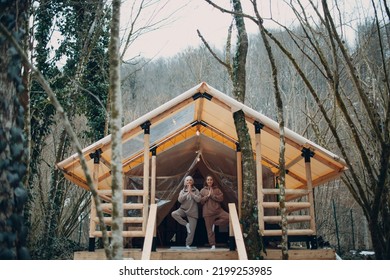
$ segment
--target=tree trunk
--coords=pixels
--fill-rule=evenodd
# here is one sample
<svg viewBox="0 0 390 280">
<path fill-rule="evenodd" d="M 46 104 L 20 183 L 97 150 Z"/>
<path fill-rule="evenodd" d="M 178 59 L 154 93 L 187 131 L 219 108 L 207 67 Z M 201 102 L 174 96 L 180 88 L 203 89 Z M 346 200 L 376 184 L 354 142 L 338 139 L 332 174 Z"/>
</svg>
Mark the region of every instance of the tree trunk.
<svg viewBox="0 0 390 280">
<path fill-rule="evenodd" d="M 271 65 L 273 82 L 275 101 L 276 99 L 277 113 L 278 111 L 277 117 L 279 125 L 279 177 L 280 199 L 279 203 L 280 205 L 281 217 L 282 239 L 281 247 L 282 247 L 282 260 L 288 260 L 289 257 L 288 252 L 288 232 L 287 211 L 285 205 L 285 178 L 286 174 L 285 165 L 285 143 L 283 103 L 281 93 L 279 87 L 277 67 L 275 61 L 271 46 L 268 39 L 266 35 L 265 28 L 263 24 L 263 20 L 258 11 L 257 7 L 256 2 L 253 2 L 254 8 L 258 21 L 258 25 L 267 53 L 270 64 Z"/>
<path fill-rule="evenodd" d="M 60 238 L 58 228 L 63 207 L 63 199 L 65 188 L 65 181 L 59 179 L 62 175 L 60 169 L 54 169 L 52 173 L 50 185 L 50 190 L 48 203 L 47 216 L 45 216 L 47 225 L 46 229 L 43 236 L 42 242 L 45 242 L 45 246 L 41 248 L 44 250 L 42 253 L 43 258 L 48 260 L 52 259 L 56 252 L 55 248 L 57 240 Z M 67 135 L 65 129 L 61 133 L 60 139 L 56 154 L 56 162 L 60 162 L 62 158 L 64 158 L 66 143 Z"/>
<path fill-rule="evenodd" d="M 112 152 L 112 174 L 112 201 L 113 205 L 112 214 L 112 259 L 123 259 L 123 239 L 122 235 L 123 227 L 123 192 L 122 157 L 122 135 L 121 131 L 122 109 L 120 77 L 120 66 L 119 50 L 120 10 L 121 0 L 113 0 L 112 7 L 111 34 L 109 51 L 110 63 L 110 81 L 109 92 L 111 99 L 111 130 L 112 140 L 111 144 Z"/>
<path fill-rule="evenodd" d="M 262 241 L 259 232 L 259 227 L 257 218 L 258 214 L 256 193 L 256 164 L 254 158 L 252 145 L 250 136 L 243 111 L 236 111 L 233 116 L 242 154 L 243 174 L 243 201 L 241 206 L 244 239 L 247 252 L 249 259 L 261 259 Z M 233 9 L 236 13 L 234 16 L 238 34 L 237 47 L 233 63 L 233 95 L 240 102 L 244 103 L 245 99 L 246 85 L 246 61 L 248 49 L 248 38 L 243 17 L 239 15 L 242 11 L 241 2 L 238 0 L 233 0 Z"/>
<path fill-rule="evenodd" d="M 234 120 L 242 153 L 243 187 L 243 199 L 241 207 L 242 215 L 241 223 L 243 227 L 243 232 L 246 250 L 248 255 L 248 259 L 261 259 L 262 241 L 259 232 L 257 203 L 256 192 L 256 164 L 253 155 L 253 151 L 249 132 L 246 123 L 244 112 L 240 110 L 234 113 Z"/>
<path fill-rule="evenodd" d="M 0 32 L 0 69 L 3 69 L 0 73 L 0 163 L 0 237 L 0 259 L 29 259 L 30 257 L 26 244 L 27 229 L 25 225 L 23 211 L 28 196 L 23 181 L 27 169 L 26 162 L 26 145 L 24 127 L 24 110 L 21 100 L 21 95 L 24 94 L 25 86 L 21 77 L 22 69 L 22 62 L 20 57 L 15 49 L 5 37 L 4 32 Z M 24 24 L 27 19 L 28 1 L 10 1 L 0 5 L 1 14 L 0 17 L 1 29 L 10 33 L 16 34 L 20 44 L 23 45 L 23 38 L 25 34 L 23 30 Z"/>
</svg>

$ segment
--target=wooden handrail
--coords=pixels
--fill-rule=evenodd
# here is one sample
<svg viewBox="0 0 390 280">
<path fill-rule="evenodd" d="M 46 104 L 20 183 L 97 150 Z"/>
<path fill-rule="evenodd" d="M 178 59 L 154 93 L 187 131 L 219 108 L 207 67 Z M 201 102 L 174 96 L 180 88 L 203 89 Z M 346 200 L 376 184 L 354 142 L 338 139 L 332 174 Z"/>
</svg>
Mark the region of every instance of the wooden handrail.
<svg viewBox="0 0 390 280">
<path fill-rule="evenodd" d="M 238 257 L 239 260 L 248 260 L 248 259 L 245 247 L 242 233 L 237 213 L 236 207 L 234 203 L 229 203 L 228 206 L 229 210 L 230 224 L 233 230 L 233 233 L 237 247 Z"/>
<path fill-rule="evenodd" d="M 157 208 L 157 204 L 151 204 L 150 207 L 148 219 L 145 236 L 143 249 L 142 252 L 141 260 L 150 260 L 153 239 L 154 229 L 156 224 Z"/>
<path fill-rule="evenodd" d="M 288 215 L 287 218 L 288 223 L 292 223 L 307 222 L 311 220 L 311 216 L 309 215 Z M 264 219 L 265 222 L 272 223 L 278 223 L 282 221 L 281 216 L 265 216 Z"/>
<path fill-rule="evenodd" d="M 124 196 L 143 196 L 145 193 L 145 191 L 141 189 L 142 190 L 134 190 L 124 189 L 126 190 L 122 190 L 123 197 Z M 112 190 L 110 189 L 106 189 L 102 190 L 98 190 L 98 194 L 101 195 L 110 195 L 112 194 Z"/>
<path fill-rule="evenodd" d="M 287 209 L 288 210 L 294 209 L 294 211 L 307 208 L 310 208 L 311 204 L 308 202 L 285 202 L 285 206 Z M 263 204 L 262 204 L 264 208 L 280 208 L 280 203 L 278 202 L 263 202 Z"/>
<path fill-rule="evenodd" d="M 122 220 L 123 223 L 126 224 L 142 224 L 144 220 L 143 217 L 123 217 Z M 112 223 L 112 217 L 104 217 L 103 219 L 105 224 L 107 225 L 111 225 Z M 97 217 L 95 217 L 94 220 L 95 222 L 99 222 L 99 218 Z"/>
<path fill-rule="evenodd" d="M 142 210 L 143 208 L 143 203 L 123 203 L 123 209 L 126 210 Z M 101 206 L 103 210 L 112 210 L 112 203 L 102 203 Z"/>
<path fill-rule="evenodd" d="M 305 189 L 285 189 L 285 194 L 288 195 L 305 195 L 309 194 L 309 191 Z M 280 195 L 280 189 L 263 189 L 262 191 L 264 195 Z"/>
</svg>

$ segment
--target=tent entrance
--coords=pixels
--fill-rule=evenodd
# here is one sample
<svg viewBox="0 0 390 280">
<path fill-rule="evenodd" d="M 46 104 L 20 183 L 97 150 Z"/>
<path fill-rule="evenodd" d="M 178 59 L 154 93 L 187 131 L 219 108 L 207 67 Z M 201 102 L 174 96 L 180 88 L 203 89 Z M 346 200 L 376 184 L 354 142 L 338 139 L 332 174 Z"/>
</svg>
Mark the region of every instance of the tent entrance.
<svg viewBox="0 0 390 280">
<path fill-rule="evenodd" d="M 185 246 L 185 240 L 187 235 L 186 228 L 179 224 L 172 218 L 171 213 L 180 207 L 180 203 L 176 201 L 175 203 L 158 227 L 157 246 L 164 247 L 181 246 Z M 208 245 L 207 232 L 205 226 L 204 220 L 202 216 L 202 208 L 199 204 L 199 217 L 192 246 L 203 247 Z M 228 227 L 224 228 L 220 228 L 216 227 L 216 242 L 219 244 L 226 244 L 228 239 Z M 206 175 L 202 174 L 197 168 L 191 176 L 194 178 L 195 185 L 198 190 L 200 190 L 203 188 L 205 177 Z"/>
</svg>

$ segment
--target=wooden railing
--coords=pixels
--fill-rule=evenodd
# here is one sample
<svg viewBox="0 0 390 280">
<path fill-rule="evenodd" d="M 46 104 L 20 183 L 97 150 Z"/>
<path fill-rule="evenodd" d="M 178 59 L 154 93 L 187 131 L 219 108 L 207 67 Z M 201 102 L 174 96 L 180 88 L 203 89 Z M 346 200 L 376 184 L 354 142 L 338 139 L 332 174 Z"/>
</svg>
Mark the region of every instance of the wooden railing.
<svg viewBox="0 0 390 280">
<path fill-rule="evenodd" d="M 150 260 L 151 253 L 153 240 L 153 236 L 155 228 L 156 223 L 157 211 L 157 204 L 151 204 L 150 207 L 146 229 L 146 231 L 142 253 L 141 260 Z"/>
<path fill-rule="evenodd" d="M 235 239 L 236 247 L 237 247 L 238 259 L 241 260 L 248 260 L 248 259 L 245 247 L 242 233 L 241 228 L 238 217 L 236 207 L 234 203 L 230 203 L 228 204 L 229 210 L 229 217 L 230 223 L 229 221 L 230 232 L 232 232 Z"/>
<path fill-rule="evenodd" d="M 303 228 L 295 229 L 288 229 L 288 235 L 297 236 L 303 235 L 308 236 L 315 235 L 316 233 L 314 222 L 314 215 L 311 215 L 313 211 L 312 210 L 314 206 L 307 198 L 306 201 L 289 201 L 285 202 L 285 206 L 288 214 L 287 221 L 289 224 L 294 223 L 302 223 Z M 279 224 L 281 221 L 281 215 L 266 215 L 264 214 L 260 232 L 264 236 L 281 236 L 282 234 L 281 229 L 273 228 L 275 229 L 265 229 L 264 223 L 273 224 Z M 291 200 L 298 198 L 306 197 L 310 195 L 310 191 L 306 189 L 285 189 L 286 196 Z M 280 206 L 279 202 L 276 201 L 272 202 L 262 202 L 262 207 L 265 209 L 273 209 L 277 210 Z M 263 196 L 271 196 L 280 195 L 280 189 L 262 189 Z M 304 210 L 304 214 L 297 212 L 300 210 Z M 305 229 L 305 223 L 309 225 Z"/>
<path fill-rule="evenodd" d="M 124 229 L 122 232 L 122 237 L 145 237 L 147 216 L 144 215 L 144 203 L 124 202 L 123 205 L 123 209 L 133 211 L 135 216 L 129 216 L 128 217 L 126 213 L 123 218 Z M 101 203 L 102 210 L 106 215 L 103 220 L 106 225 L 112 225 L 112 220 L 111 213 L 113 208 L 111 196 L 113 192 L 110 190 L 98 190 L 98 193 L 104 203 Z M 91 217 L 90 236 L 97 237 L 102 237 L 102 231 L 96 227 L 99 223 L 99 219 L 96 214 L 93 204 L 92 206 Z M 125 202 L 129 197 L 133 197 L 133 199 L 143 201 L 146 199 L 144 190 L 129 190 L 127 189 L 122 191 L 124 198 Z M 107 231 L 108 236 L 111 236 L 111 231 Z"/>
</svg>

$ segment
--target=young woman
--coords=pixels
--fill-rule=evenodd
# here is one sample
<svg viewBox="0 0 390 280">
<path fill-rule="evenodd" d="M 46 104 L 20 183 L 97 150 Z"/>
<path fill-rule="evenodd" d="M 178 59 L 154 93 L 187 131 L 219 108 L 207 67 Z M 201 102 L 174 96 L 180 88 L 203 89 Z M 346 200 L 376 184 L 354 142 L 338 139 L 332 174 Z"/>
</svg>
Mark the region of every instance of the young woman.
<svg viewBox="0 0 390 280">
<path fill-rule="evenodd" d="M 181 203 L 180 207 L 176 210 L 172 212 L 172 216 L 180 225 L 186 226 L 187 232 L 186 245 L 187 249 L 191 249 L 190 247 L 193 241 L 197 224 L 198 216 L 198 204 L 201 198 L 199 191 L 194 185 L 194 179 L 190 176 L 186 176 L 184 184 L 184 188 L 179 192 L 178 202 Z M 184 219 L 186 216 L 187 220 Z"/>
<path fill-rule="evenodd" d="M 213 176 L 208 175 L 206 178 L 205 184 L 200 193 L 201 197 L 200 202 L 203 206 L 202 210 L 206 228 L 207 232 L 208 239 L 211 249 L 215 249 L 215 232 L 214 234 L 215 225 L 220 226 L 227 225 L 229 222 L 229 214 L 221 208 L 221 203 L 224 199 L 222 191 L 214 184 Z"/>
</svg>

